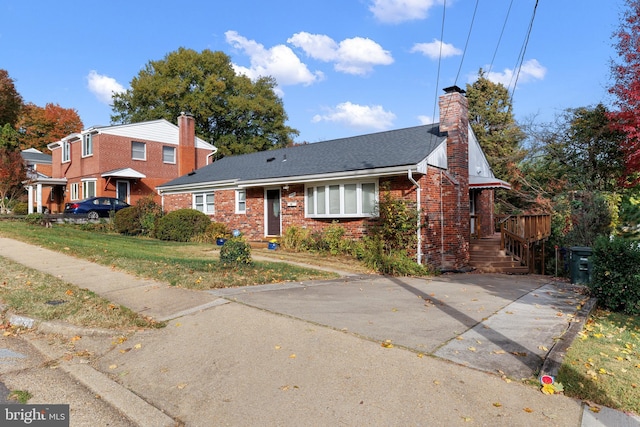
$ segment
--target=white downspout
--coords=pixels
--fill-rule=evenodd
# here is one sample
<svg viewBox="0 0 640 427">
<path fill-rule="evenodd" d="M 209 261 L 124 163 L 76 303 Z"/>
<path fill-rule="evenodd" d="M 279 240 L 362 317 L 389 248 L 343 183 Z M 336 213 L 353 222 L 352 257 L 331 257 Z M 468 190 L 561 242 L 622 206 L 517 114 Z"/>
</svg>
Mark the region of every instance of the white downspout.
<svg viewBox="0 0 640 427">
<path fill-rule="evenodd" d="M 211 153 L 206 156 L 206 165 L 207 165 L 213 162 L 210 162 L 211 157 L 216 154 L 218 150 L 217 147 L 214 146 L 214 148 Z"/>
<path fill-rule="evenodd" d="M 418 182 L 413 178 L 411 169 L 408 169 L 408 179 L 416 186 L 418 218 L 417 219 L 417 263 L 422 265 L 422 250 L 421 215 L 421 188 Z"/>
</svg>

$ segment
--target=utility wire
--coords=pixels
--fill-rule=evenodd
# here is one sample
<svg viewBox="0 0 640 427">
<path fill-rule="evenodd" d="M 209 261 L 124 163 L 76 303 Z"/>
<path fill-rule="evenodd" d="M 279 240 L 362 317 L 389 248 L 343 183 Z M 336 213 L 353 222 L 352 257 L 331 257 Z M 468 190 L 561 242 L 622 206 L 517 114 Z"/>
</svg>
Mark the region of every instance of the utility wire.
<svg viewBox="0 0 640 427">
<path fill-rule="evenodd" d="M 462 56 L 460 63 L 460 64 L 454 83 L 456 86 L 462 68 L 465 56 L 468 46 L 475 19 L 478 7 L 479 1 L 480 0 L 476 0 L 476 4 L 474 10 L 470 26 Z M 441 47 L 443 42 L 444 41 L 441 41 Z"/>
<path fill-rule="evenodd" d="M 511 0 L 502 28 L 492 59 L 489 68 L 488 73 L 490 73 L 494 64 L 495 58 L 497 54 L 504 33 L 510 13 L 511 9 L 513 5 L 513 0 Z"/>
<path fill-rule="evenodd" d="M 518 63 L 516 67 L 517 71 L 514 75 L 515 79 L 513 83 L 510 100 L 510 104 L 513 105 L 513 98 L 523 63 L 527 47 L 532 30 L 533 24 L 535 17 L 538 5 L 538 0 L 536 0 L 534 7 L 526 36 L 522 47 L 521 52 Z"/>
<path fill-rule="evenodd" d="M 437 72 L 436 83 L 434 97 L 433 111 L 432 118 L 434 124 L 436 121 L 436 112 L 438 97 L 438 89 L 439 85 L 440 73 L 442 58 L 442 43 L 444 31 L 446 11 L 446 0 L 443 0 L 443 12 L 441 25 L 440 44 Z"/>
</svg>

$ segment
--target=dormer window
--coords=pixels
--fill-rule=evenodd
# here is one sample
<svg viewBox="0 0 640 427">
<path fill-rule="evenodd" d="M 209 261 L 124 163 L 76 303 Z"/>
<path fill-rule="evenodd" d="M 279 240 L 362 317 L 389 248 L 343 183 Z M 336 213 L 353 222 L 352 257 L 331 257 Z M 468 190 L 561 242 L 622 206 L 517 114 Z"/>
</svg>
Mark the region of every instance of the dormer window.
<svg viewBox="0 0 640 427">
<path fill-rule="evenodd" d="M 70 160 L 70 150 L 71 146 L 69 141 L 64 141 L 62 144 L 62 161 L 63 163 L 71 161 Z"/>
<path fill-rule="evenodd" d="M 92 134 L 88 133 L 83 135 L 82 140 L 82 157 L 85 157 L 93 155 L 93 151 Z"/>
</svg>

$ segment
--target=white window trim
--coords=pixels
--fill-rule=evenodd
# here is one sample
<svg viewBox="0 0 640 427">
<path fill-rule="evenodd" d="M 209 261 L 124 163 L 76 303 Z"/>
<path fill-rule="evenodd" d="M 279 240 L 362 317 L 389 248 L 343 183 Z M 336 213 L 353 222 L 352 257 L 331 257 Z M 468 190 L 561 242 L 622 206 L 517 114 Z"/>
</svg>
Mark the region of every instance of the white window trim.
<svg viewBox="0 0 640 427">
<path fill-rule="evenodd" d="M 213 190 L 208 192 L 200 192 L 192 194 L 192 208 L 199 211 L 209 215 L 215 214 L 215 193 Z M 197 196 L 203 196 L 203 209 L 198 209 L 196 201 Z M 209 205 L 207 202 L 207 195 L 213 195 L 213 201 L 209 211 Z"/>
<path fill-rule="evenodd" d="M 362 181 L 321 182 L 305 185 L 304 199 L 305 203 L 305 208 L 304 210 L 306 218 L 372 218 L 377 217 L 376 213 L 371 214 L 362 212 L 362 184 L 375 184 L 375 199 L 374 203 L 377 204 L 379 200 L 379 185 L 378 180 L 364 180 Z M 330 192 L 328 188 L 332 186 L 339 186 L 340 196 L 340 213 L 333 214 L 329 213 L 320 214 L 314 213 L 309 213 L 307 203 L 308 191 L 309 187 L 314 189 L 314 209 L 317 213 L 318 203 L 318 196 L 317 187 L 325 187 L 324 198 L 325 196 L 325 207 L 327 211 L 330 209 Z M 356 184 L 356 204 L 357 202 L 356 213 L 349 214 L 344 213 L 345 209 L 344 198 L 344 185 Z"/>
<path fill-rule="evenodd" d="M 176 164 L 176 157 L 177 152 L 176 147 L 172 146 L 163 145 L 162 148 L 162 157 L 163 163 L 168 164 Z M 173 161 L 169 161 L 165 160 L 164 151 L 166 149 L 172 149 L 173 151 Z"/>
<path fill-rule="evenodd" d="M 81 180 L 82 184 L 82 198 L 85 199 L 89 197 L 96 197 L 97 195 L 97 179 L 83 179 Z M 86 190 L 91 183 L 93 183 L 94 190 L 94 194 L 92 196 L 88 195 Z"/>
<path fill-rule="evenodd" d="M 70 184 L 70 200 L 75 201 L 75 200 L 79 200 L 79 183 L 75 182 Z"/>
<path fill-rule="evenodd" d="M 238 214 L 246 214 L 246 206 L 247 202 L 246 195 L 246 190 L 244 189 L 240 189 L 235 191 L 235 213 Z M 240 209 L 240 194 L 243 193 L 244 195 L 244 209 Z"/>
<path fill-rule="evenodd" d="M 147 149 L 147 145 L 145 142 L 137 141 L 131 141 L 131 159 L 135 161 L 146 161 L 147 159 L 147 152 L 146 147 Z M 144 154 L 143 158 L 138 158 L 134 157 L 133 153 L 133 147 L 134 143 L 137 144 L 142 144 L 144 147 Z"/>
<path fill-rule="evenodd" d="M 68 141 L 64 141 L 62 144 L 61 163 L 67 163 L 71 161 L 71 143 Z"/>
<path fill-rule="evenodd" d="M 87 133 L 82 136 L 82 157 L 88 157 L 93 156 L 93 134 L 91 133 Z M 86 149 L 90 147 L 90 150 Z"/>
</svg>

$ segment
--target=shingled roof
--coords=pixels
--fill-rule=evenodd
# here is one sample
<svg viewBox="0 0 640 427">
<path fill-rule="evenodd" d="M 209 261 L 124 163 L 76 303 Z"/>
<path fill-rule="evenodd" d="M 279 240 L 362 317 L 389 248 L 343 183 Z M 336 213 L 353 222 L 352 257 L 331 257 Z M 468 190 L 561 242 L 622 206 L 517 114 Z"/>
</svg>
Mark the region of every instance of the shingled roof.
<svg viewBox="0 0 640 427">
<path fill-rule="evenodd" d="M 320 142 L 242 155 L 224 157 L 209 165 L 164 184 L 158 187 L 166 190 L 170 187 L 230 181 L 238 182 L 318 175 L 355 171 L 364 171 L 374 169 L 416 165 L 428 157 L 446 138 L 438 132 L 438 123 L 408 128 Z"/>
</svg>

